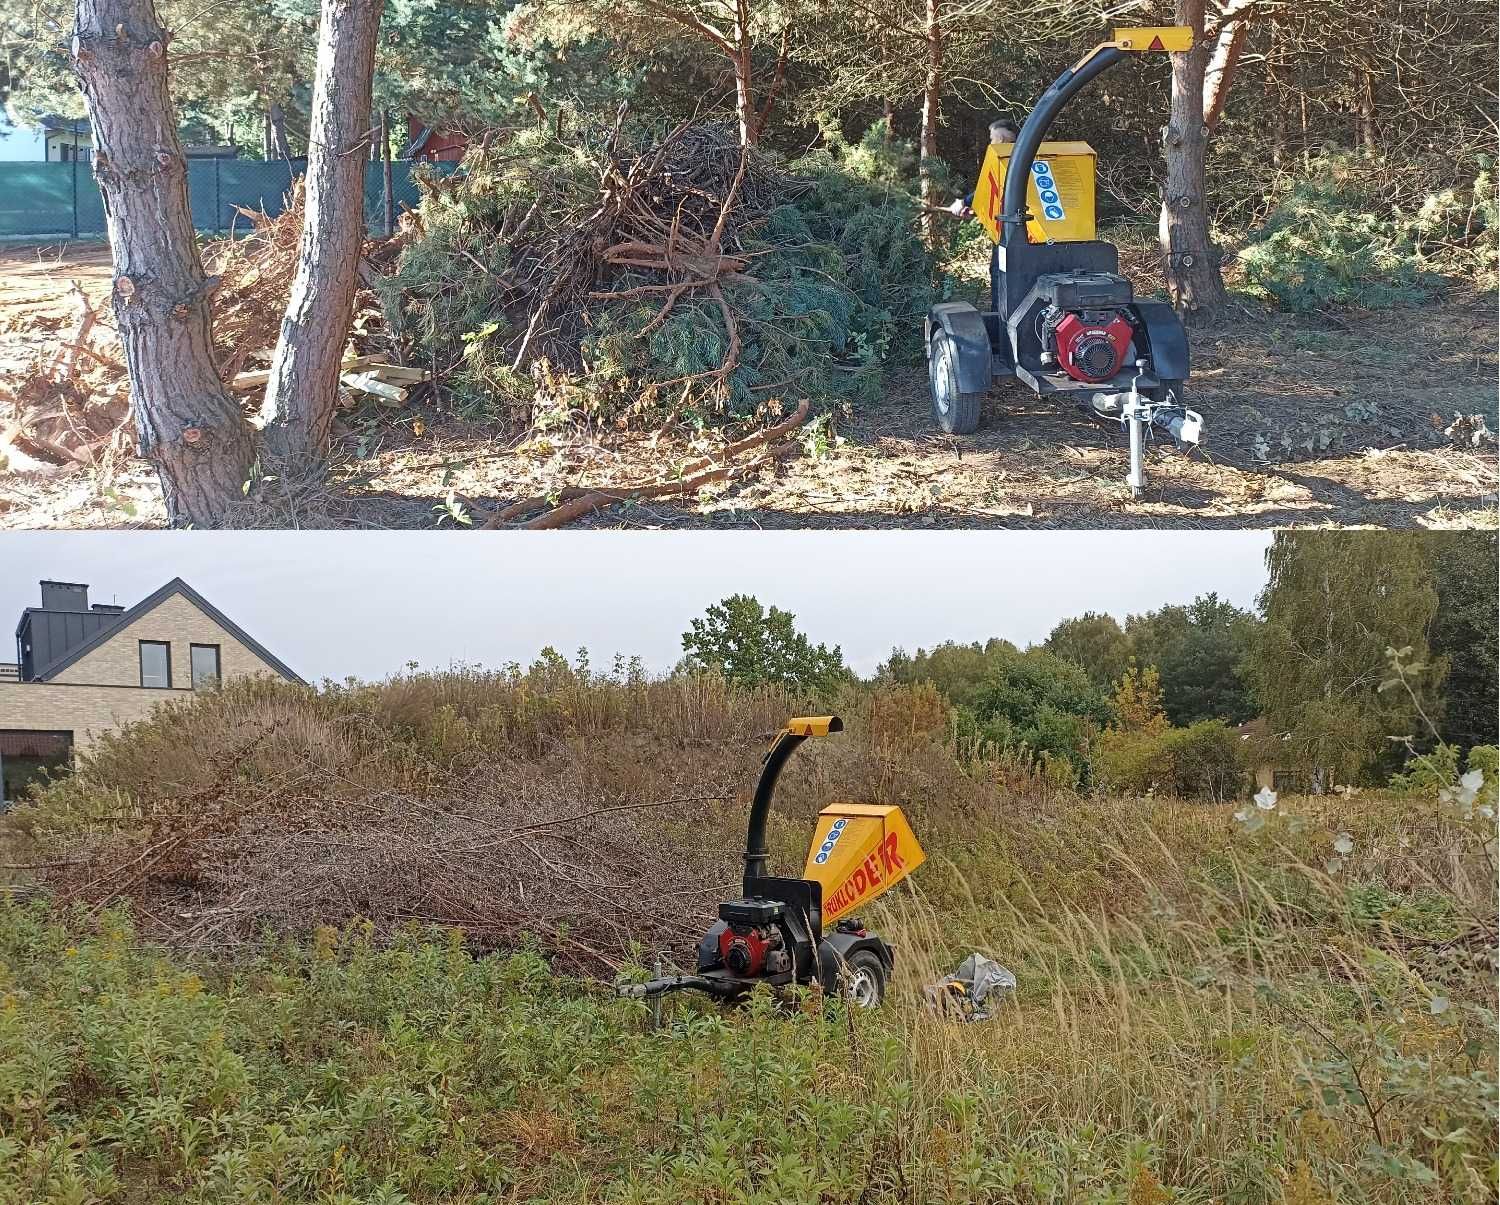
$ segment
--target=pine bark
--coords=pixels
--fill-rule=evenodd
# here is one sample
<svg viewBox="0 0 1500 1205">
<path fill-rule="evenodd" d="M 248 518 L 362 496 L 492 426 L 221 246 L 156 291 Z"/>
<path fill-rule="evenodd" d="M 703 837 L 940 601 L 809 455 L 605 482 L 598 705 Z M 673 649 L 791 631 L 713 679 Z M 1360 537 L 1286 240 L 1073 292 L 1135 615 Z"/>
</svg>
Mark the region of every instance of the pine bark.
<svg viewBox="0 0 1500 1205">
<path fill-rule="evenodd" d="M 364 189 L 371 130 L 371 94 L 375 51 L 383 0 L 323 0 L 311 117 L 304 221 L 297 268 L 261 412 L 263 445 L 272 463 L 283 473 L 317 464 L 326 453 L 337 403 L 340 367 L 351 320 L 359 255 L 365 234 Z"/>
<path fill-rule="evenodd" d="M 923 91 L 923 101 L 919 147 L 919 176 L 924 238 L 930 248 L 936 245 L 937 234 L 935 210 L 937 203 L 933 170 L 938 158 L 938 127 L 941 111 L 941 91 L 943 79 L 944 43 L 939 0 L 927 0 L 924 27 L 924 38 L 927 60 Z"/>
<path fill-rule="evenodd" d="M 238 406 L 221 381 L 214 362 L 211 303 L 217 280 L 204 275 L 188 201 L 186 166 L 168 85 L 168 35 L 149 0 L 77 0 L 71 62 L 86 99 L 96 150 L 94 170 L 102 198 L 113 264 L 112 306 L 124 350 L 139 451 L 154 464 L 161 481 L 168 517 L 174 526 L 214 527 L 241 494 L 253 457 L 252 435 Z"/>
<path fill-rule="evenodd" d="M 1204 112 L 1205 73 L 1210 50 L 1203 40 L 1204 0 L 1176 0 L 1174 23 L 1191 27 L 1195 36 L 1192 50 L 1172 54 L 1172 82 L 1169 124 L 1164 132 L 1166 171 L 1159 228 L 1167 285 L 1178 311 L 1186 321 L 1212 319 L 1227 306 L 1227 294 L 1222 279 L 1219 254 L 1211 242 L 1206 201 L 1205 162 L 1210 129 Z"/>
<path fill-rule="evenodd" d="M 750 14 L 746 0 L 736 0 L 731 55 L 736 87 L 736 107 L 742 146 L 755 146 L 759 140 L 759 126 L 753 93 L 753 48 L 750 29 Z"/>
</svg>

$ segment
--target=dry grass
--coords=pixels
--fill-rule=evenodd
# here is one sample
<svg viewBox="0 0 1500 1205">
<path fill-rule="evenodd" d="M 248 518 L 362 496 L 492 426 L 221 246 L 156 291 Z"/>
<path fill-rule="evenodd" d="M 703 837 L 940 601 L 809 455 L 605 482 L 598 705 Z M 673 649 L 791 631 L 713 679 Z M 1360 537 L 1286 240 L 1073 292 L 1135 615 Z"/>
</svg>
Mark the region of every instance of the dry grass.
<svg viewBox="0 0 1500 1205">
<path fill-rule="evenodd" d="M 892 1003 L 874 1017 L 758 999 L 736 1013 L 675 997 L 658 1032 L 628 1005 L 522 962 L 463 958 L 461 947 L 524 946 L 597 973 L 659 947 L 681 960 L 736 872 L 740 825 L 764 734 L 800 704 L 771 692 L 739 696 L 713 680 L 599 681 L 554 664 L 518 673 L 415 675 L 383 685 L 320 692 L 246 684 L 111 739 L 4 827 L 13 854 L 87 861 L 42 872 L 46 884 L 87 907 L 11 969 L 37 1006 L 26 1023 L 0 1008 L 0 1077 L 30 1049 L 104 1050 L 62 1037 L 80 1023 L 133 1049 L 171 1017 L 172 1067 L 219 1066 L 227 1046 L 256 1079 L 244 1107 L 266 1117 L 295 1116 L 316 1145 L 308 1174 L 320 1185 L 338 1143 L 351 1193 L 397 1182 L 412 1201 L 498 1182 L 539 1200 L 796 1200 L 812 1176 L 829 1202 L 1481 1202 L 1493 1200 L 1495 1167 L 1494 836 L 1427 801 L 1381 794 L 1282 800 L 1272 821 L 1252 835 L 1224 808 L 1165 800 L 1085 799 L 1048 789 L 1017 766 L 957 759 L 930 691 L 853 692 L 838 701 L 849 731 L 805 748 L 789 768 L 772 835 L 775 862 L 799 865 L 815 809 L 834 797 L 899 801 L 928 849 L 929 863 L 867 916 L 898 948 Z M 261 1166 L 280 1139 L 244 1117 L 203 1151 L 194 1106 L 175 1113 L 133 1147 L 127 1180 L 208 1185 L 211 1150 L 228 1143 Z M 1014 970 L 1020 988 L 995 1022 L 954 1025 L 921 1006 L 922 990 L 977 948 Z M 133 968 L 108 901 L 131 901 L 141 934 L 189 947 L 233 945 L 231 962 Z M 100 1094 L 68 1097 L 104 1143 L 117 1095 L 155 1109 L 159 1090 L 107 1061 L 88 1071 Z M 359 1109 L 404 1110 L 422 1100 L 424 1141 L 406 1148 Z M 402 926 L 411 919 L 466 927 L 420 941 Z M 171 847 L 175 864 L 142 865 L 205 820 L 211 832 Z M 614 805 L 628 809 L 572 825 L 565 841 L 558 818 Z M 311 939 L 259 944 L 262 920 Z M 30 925 L 0 908 L 0 944 Z M 1326 865 L 1338 833 L 1355 847 L 1340 866 Z"/>
</svg>

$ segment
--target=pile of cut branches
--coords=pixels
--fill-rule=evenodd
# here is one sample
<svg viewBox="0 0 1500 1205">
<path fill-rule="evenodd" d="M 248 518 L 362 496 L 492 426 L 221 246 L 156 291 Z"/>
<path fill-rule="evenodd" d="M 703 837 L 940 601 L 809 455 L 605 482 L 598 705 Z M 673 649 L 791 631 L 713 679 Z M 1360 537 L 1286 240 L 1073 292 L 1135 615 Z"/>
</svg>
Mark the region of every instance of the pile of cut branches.
<svg viewBox="0 0 1500 1205">
<path fill-rule="evenodd" d="M 137 795 L 113 828 L 96 828 L 61 859 L 42 867 L 41 883 L 56 900 L 95 911 L 128 900 L 154 936 L 183 947 L 223 948 L 257 940 L 266 931 L 306 933 L 321 925 L 367 921 L 385 938 L 411 923 L 461 927 L 473 948 L 488 950 L 535 942 L 560 965 L 594 974 L 615 972 L 640 949 L 691 949 L 716 901 L 733 884 L 737 862 L 722 825 L 705 821 L 722 813 L 739 785 L 725 758 L 702 755 L 655 768 L 631 782 L 588 781 L 567 744 L 538 761 L 502 754 L 468 766 L 427 767 L 421 789 L 343 781 L 313 760 L 266 756 L 296 744 L 269 727 L 215 756 L 202 783 Z"/>
<path fill-rule="evenodd" d="M 77 315 L 73 328 L 0 385 L 0 454 L 40 465 L 94 467 L 111 463 L 133 450 L 127 373 L 116 330 L 106 307 L 96 307 L 74 281 Z M 202 257 L 213 291 L 215 354 L 221 380 L 244 395 L 263 387 L 269 374 L 263 370 L 245 372 L 247 364 L 269 365 L 296 270 L 303 217 L 302 187 L 299 180 L 279 215 L 240 208 L 249 230 L 206 243 Z M 359 356 L 358 344 L 374 342 L 381 320 L 373 287 L 379 272 L 371 257 L 394 255 L 394 247 L 371 245 L 361 260 L 362 291 L 357 305 L 346 385 L 394 404 L 405 403 L 409 387 L 426 379 L 426 373 L 381 363 L 383 356 Z"/>
<path fill-rule="evenodd" d="M 71 285 L 77 315 L 71 330 L 61 333 L 57 346 L 39 351 L 27 366 L 0 385 L 0 456 L 26 466 L 94 466 L 116 459 L 132 445 L 127 424 L 129 413 L 128 391 L 116 331 L 74 280 Z"/>
<path fill-rule="evenodd" d="M 404 326 L 430 359 L 459 410 L 541 426 L 594 417 L 620 423 L 651 412 L 747 417 L 783 395 L 821 397 L 878 387 L 880 364 L 899 328 L 916 322 L 929 297 L 931 266 L 916 236 L 911 197 L 893 187 L 846 174 L 827 188 L 834 166 L 823 161 L 807 172 L 740 144 L 733 127 L 686 122 L 657 137 L 634 136 L 619 120 L 566 145 L 539 131 L 471 151 L 460 173 L 426 181 L 416 231 L 387 287 L 404 305 Z M 850 221 L 851 198 L 865 219 Z"/>
</svg>

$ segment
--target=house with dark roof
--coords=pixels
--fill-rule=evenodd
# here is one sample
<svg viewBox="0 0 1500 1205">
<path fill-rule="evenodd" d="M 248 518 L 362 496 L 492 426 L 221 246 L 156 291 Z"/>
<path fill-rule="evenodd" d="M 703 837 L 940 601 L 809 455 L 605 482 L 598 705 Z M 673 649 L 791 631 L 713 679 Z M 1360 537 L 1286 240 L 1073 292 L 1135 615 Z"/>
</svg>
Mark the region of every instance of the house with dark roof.
<svg viewBox="0 0 1500 1205">
<path fill-rule="evenodd" d="M 17 661 L 0 663 L 0 800 L 12 800 L 44 769 L 62 764 L 102 735 L 144 718 L 163 701 L 189 698 L 233 678 L 262 674 L 301 684 L 295 672 L 179 577 L 131 607 L 88 602 L 88 585 L 55 581 L 40 582 L 41 606 L 24 608 L 16 629 Z"/>
</svg>

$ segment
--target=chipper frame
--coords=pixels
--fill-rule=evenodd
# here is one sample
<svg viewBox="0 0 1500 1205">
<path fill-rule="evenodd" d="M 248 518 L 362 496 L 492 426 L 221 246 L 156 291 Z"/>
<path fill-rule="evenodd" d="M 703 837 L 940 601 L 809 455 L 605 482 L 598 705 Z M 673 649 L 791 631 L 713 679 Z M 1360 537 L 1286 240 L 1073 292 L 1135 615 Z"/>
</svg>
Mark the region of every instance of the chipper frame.
<svg viewBox="0 0 1500 1205">
<path fill-rule="evenodd" d="M 1190 372 L 1186 333 L 1170 303 L 1135 298 L 1130 282 L 1118 273 L 1118 248 L 1094 237 L 1094 151 L 1084 143 L 1043 142 L 1059 113 L 1090 81 L 1134 52 L 1190 50 L 1193 36 L 1187 27 L 1120 29 L 1067 70 L 1042 94 L 1012 146 L 992 145 L 985 159 L 972 206 L 993 241 L 990 308 L 985 313 L 962 301 L 933 305 L 925 325 L 933 416 L 940 429 L 951 434 L 971 434 L 978 425 L 982 400 L 996 379 L 1013 376 L 1041 396 L 1071 399 L 1094 418 L 1123 425 L 1129 433 L 1131 456 L 1128 484 L 1137 496 L 1144 488 L 1143 447 L 1155 428 L 1169 434 L 1180 447 L 1199 443 L 1203 419 L 1183 404 L 1183 388 Z"/>
<path fill-rule="evenodd" d="M 843 731 L 842 721 L 834 716 L 793 718 L 779 731 L 766 753 L 750 811 L 741 897 L 719 904 L 719 919 L 700 940 L 696 974 L 669 976 L 619 987 L 620 994 L 648 999 L 679 990 L 699 990 L 728 1001 L 745 995 L 760 983 L 775 987 L 818 984 L 865 1008 L 881 1004 L 894 964 L 892 946 L 850 916 L 852 909 L 870 901 L 907 876 L 926 856 L 897 806 L 837 803 L 823 808 L 801 879 L 767 876 L 766 823 L 780 771 L 803 740 Z"/>
</svg>

